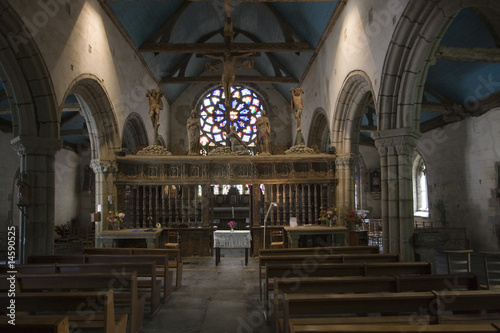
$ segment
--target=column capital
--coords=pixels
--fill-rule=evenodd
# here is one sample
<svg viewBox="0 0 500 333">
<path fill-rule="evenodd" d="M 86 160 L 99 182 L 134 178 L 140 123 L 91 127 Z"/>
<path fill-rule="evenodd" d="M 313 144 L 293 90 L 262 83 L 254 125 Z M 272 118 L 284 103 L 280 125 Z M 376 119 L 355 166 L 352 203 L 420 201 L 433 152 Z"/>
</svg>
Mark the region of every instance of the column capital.
<svg viewBox="0 0 500 333">
<path fill-rule="evenodd" d="M 96 174 L 101 173 L 112 173 L 117 171 L 118 169 L 116 160 L 100 160 L 94 159 L 90 161 L 90 166 Z"/>
<path fill-rule="evenodd" d="M 335 162 L 336 166 L 352 166 L 357 159 L 357 157 L 355 154 L 349 153 L 345 153 L 347 154 L 337 154 L 336 157 Z"/>
<path fill-rule="evenodd" d="M 394 155 L 395 154 L 399 155 L 412 154 L 418 143 L 418 141 L 421 136 L 420 132 L 412 128 L 400 128 L 371 133 L 371 137 L 375 140 L 375 145 L 379 152 L 380 156 Z"/>
<path fill-rule="evenodd" d="M 16 151 L 19 156 L 28 155 L 52 155 L 62 148 L 62 140 L 54 138 L 31 137 L 29 136 L 19 136 L 11 140 L 12 148 Z"/>
</svg>

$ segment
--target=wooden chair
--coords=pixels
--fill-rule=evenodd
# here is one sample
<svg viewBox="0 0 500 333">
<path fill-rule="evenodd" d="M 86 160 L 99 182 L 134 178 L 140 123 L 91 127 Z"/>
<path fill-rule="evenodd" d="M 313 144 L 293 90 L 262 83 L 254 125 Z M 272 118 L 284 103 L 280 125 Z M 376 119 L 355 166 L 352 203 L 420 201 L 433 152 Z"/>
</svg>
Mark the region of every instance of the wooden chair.
<svg viewBox="0 0 500 333">
<path fill-rule="evenodd" d="M 283 230 L 278 230 L 276 231 L 271 231 L 270 236 L 270 248 L 284 248 L 284 239 Z"/>
<path fill-rule="evenodd" d="M 178 231 L 170 230 L 169 229 L 167 236 L 167 243 L 165 243 L 164 247 L 166 248 L 175 249 L 179 249 L 180 247 L 180 236 Z"/>
<path fill-rule="evenodd" d="M 486 285 L 486 289 L 500 289 L 500 252 L 483 252 L 484 267 L 485 271 Z"/>
<path fill-rule="evenodd" d="M 467 250 L 447 250 L 443 251 L 446 255 L 447 265 L 449 274 L 458 273 L 471 273 L 471 253 L 474 251 L 466 249 Z"/>
</svg>

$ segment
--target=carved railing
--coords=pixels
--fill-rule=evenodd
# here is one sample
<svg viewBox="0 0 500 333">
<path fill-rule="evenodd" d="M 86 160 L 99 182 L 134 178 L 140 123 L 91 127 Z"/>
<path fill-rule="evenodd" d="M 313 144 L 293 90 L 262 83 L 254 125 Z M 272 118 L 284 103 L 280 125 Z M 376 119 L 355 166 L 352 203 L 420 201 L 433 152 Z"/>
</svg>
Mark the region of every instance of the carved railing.
<svg viewBox="0 0 500 333">
<path fill-rule="evenodd" d="M 139 156 L 117 157 L 118 169 L 116 184 L 118 191 L 118 207 L 126 213 L 126 227 L 151 227 L 158 222 L 164 227 L 182 224 L 188 227 L 208 227 L 212 225 L 214 217 L 214 205 L 213 184 L 250 184 L 250 193 L 248 203 L 249 217 L 253 226 L 261 225 L 270 203 L 275 201 L 278 205 L 271 210 L 267 223 L 273 226 L 288 225 L 290 217 L 296 217 L 298 224 L 313 224 L 317 222 L 320 206 L 332 206 L 335 202 L 335 156 L 323 154 L 305 155 L 241 156 L 215 156 L 209 157 L 177 156 L 163 156 L 155 157 Z"/>
</svg>

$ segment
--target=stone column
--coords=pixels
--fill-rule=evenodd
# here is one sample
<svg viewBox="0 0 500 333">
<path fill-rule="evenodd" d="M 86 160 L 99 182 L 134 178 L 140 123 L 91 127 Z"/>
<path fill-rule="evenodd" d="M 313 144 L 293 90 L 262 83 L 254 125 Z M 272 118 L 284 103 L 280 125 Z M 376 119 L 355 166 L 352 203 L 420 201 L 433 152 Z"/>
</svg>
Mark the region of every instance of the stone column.
<svg viewBox="0 0 500 333">
<path fill-rule="evenodd" d="M 100 204 L 101 211 L 101 221 L 95 223 L 96 246 L 100 246 L 97 236 L 104 230 L 108 230 L 108 225 L 106 218 L 110 209 L 118 209 L 117 204 L 117 190 L 114 183 L 116 179 L 117 165 L 115 160 L 91 160 L 90 165 L 95 174 L 95 198 L 96 210 L 97 212 Z"/>
<path fill-rule="evenodd" d="M 20 206 L 20 221 L 18 243 L 19 252 L 18 257 L 20 262 L 25 263 L 28 256 L 35 254 L 53 254 L 55 207 L 55 171 L 58 167 L 55 163 L 55 153 L 60 149 L 62 145 L 59 139 L 20 136 L 15 138 L 11 142 L 12 146 L 17 152 L 20 157 L 20 173 L 24 182 L 24 196 L 23 201 Z"/>
<path fill-rule="evenodd" d="M 202 185 L 202 191 L 201 212 L 202 226 L 207 228 L 213 226 L 213 206 L 214 208 L 213 202 L 214 198 L 213 189 L 211 185 Z"/>
<path fill-rule="evenodd" d="M 383 250 L 387 253 L 400 253 L 405 261 L 414 261 L 413 241 L 412 238 L 414 230 L 413 203 L 412 176 L 411 159 L 416 146 L 421 135 L 420 132 L 410 128 L 402 128 L 372 133 L 380 156 L 381 174 L 381 200 L 383 231 Z"/>
<path fill-rule="evenodd" d="M 355 209 L 354 204 L 355 202 L 354 197 L 355 193 L 354 188 L 354 163 L 356 159 L 355 154 L 343 154 L 337 155 L 335 162 L 336 164 L 336 173 L 338 181 L 337 189 L 336 194 L 336 205 L 339 210 L 339 212 L 344 213 L 351 209 Z M 340 216 L 342 222 L 344 217 L 345 216 Z"/>
</svg>

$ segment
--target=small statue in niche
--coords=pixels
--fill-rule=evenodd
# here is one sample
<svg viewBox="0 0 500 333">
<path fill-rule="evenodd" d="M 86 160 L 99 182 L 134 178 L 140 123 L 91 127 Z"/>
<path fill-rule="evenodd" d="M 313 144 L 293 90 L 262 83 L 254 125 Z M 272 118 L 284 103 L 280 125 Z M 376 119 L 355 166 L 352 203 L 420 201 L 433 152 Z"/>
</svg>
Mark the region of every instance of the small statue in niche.
<svg viewBox="0 0 500 333">
<path fill-rule="evenodd" d="M 270 145 L 270 131 L 271 131 L 269 118 L 266 115 L 265 111 L 262 109 L 261 117 L 257 118 L 256 124 L 257 132 L 257 143 L 258 153 L 262 155 L 263 154 L 271 154 Z"/>
<path fill-rule="evenodd" d="M 301 95 L 303 94 L 303 90 L 300 88 L 291 88 L 290 91 L 292 92 L 291 107 L 292 111 L 295 112 L 295 116 L 297 123 L 297 131 L 301 131 L 301 116 L 303 109 L 303 101 Z"/>
<path fill-rule="evenodd" d="M 187 121 L 186 128 L 187 128 L 188 144 L 188 150 L 187 155 L 200 155 L 201 146 L 200 143 L 200 132 L 201 126 L 195 110 L 192 110 L 190 116 Z"/>
</svg>

